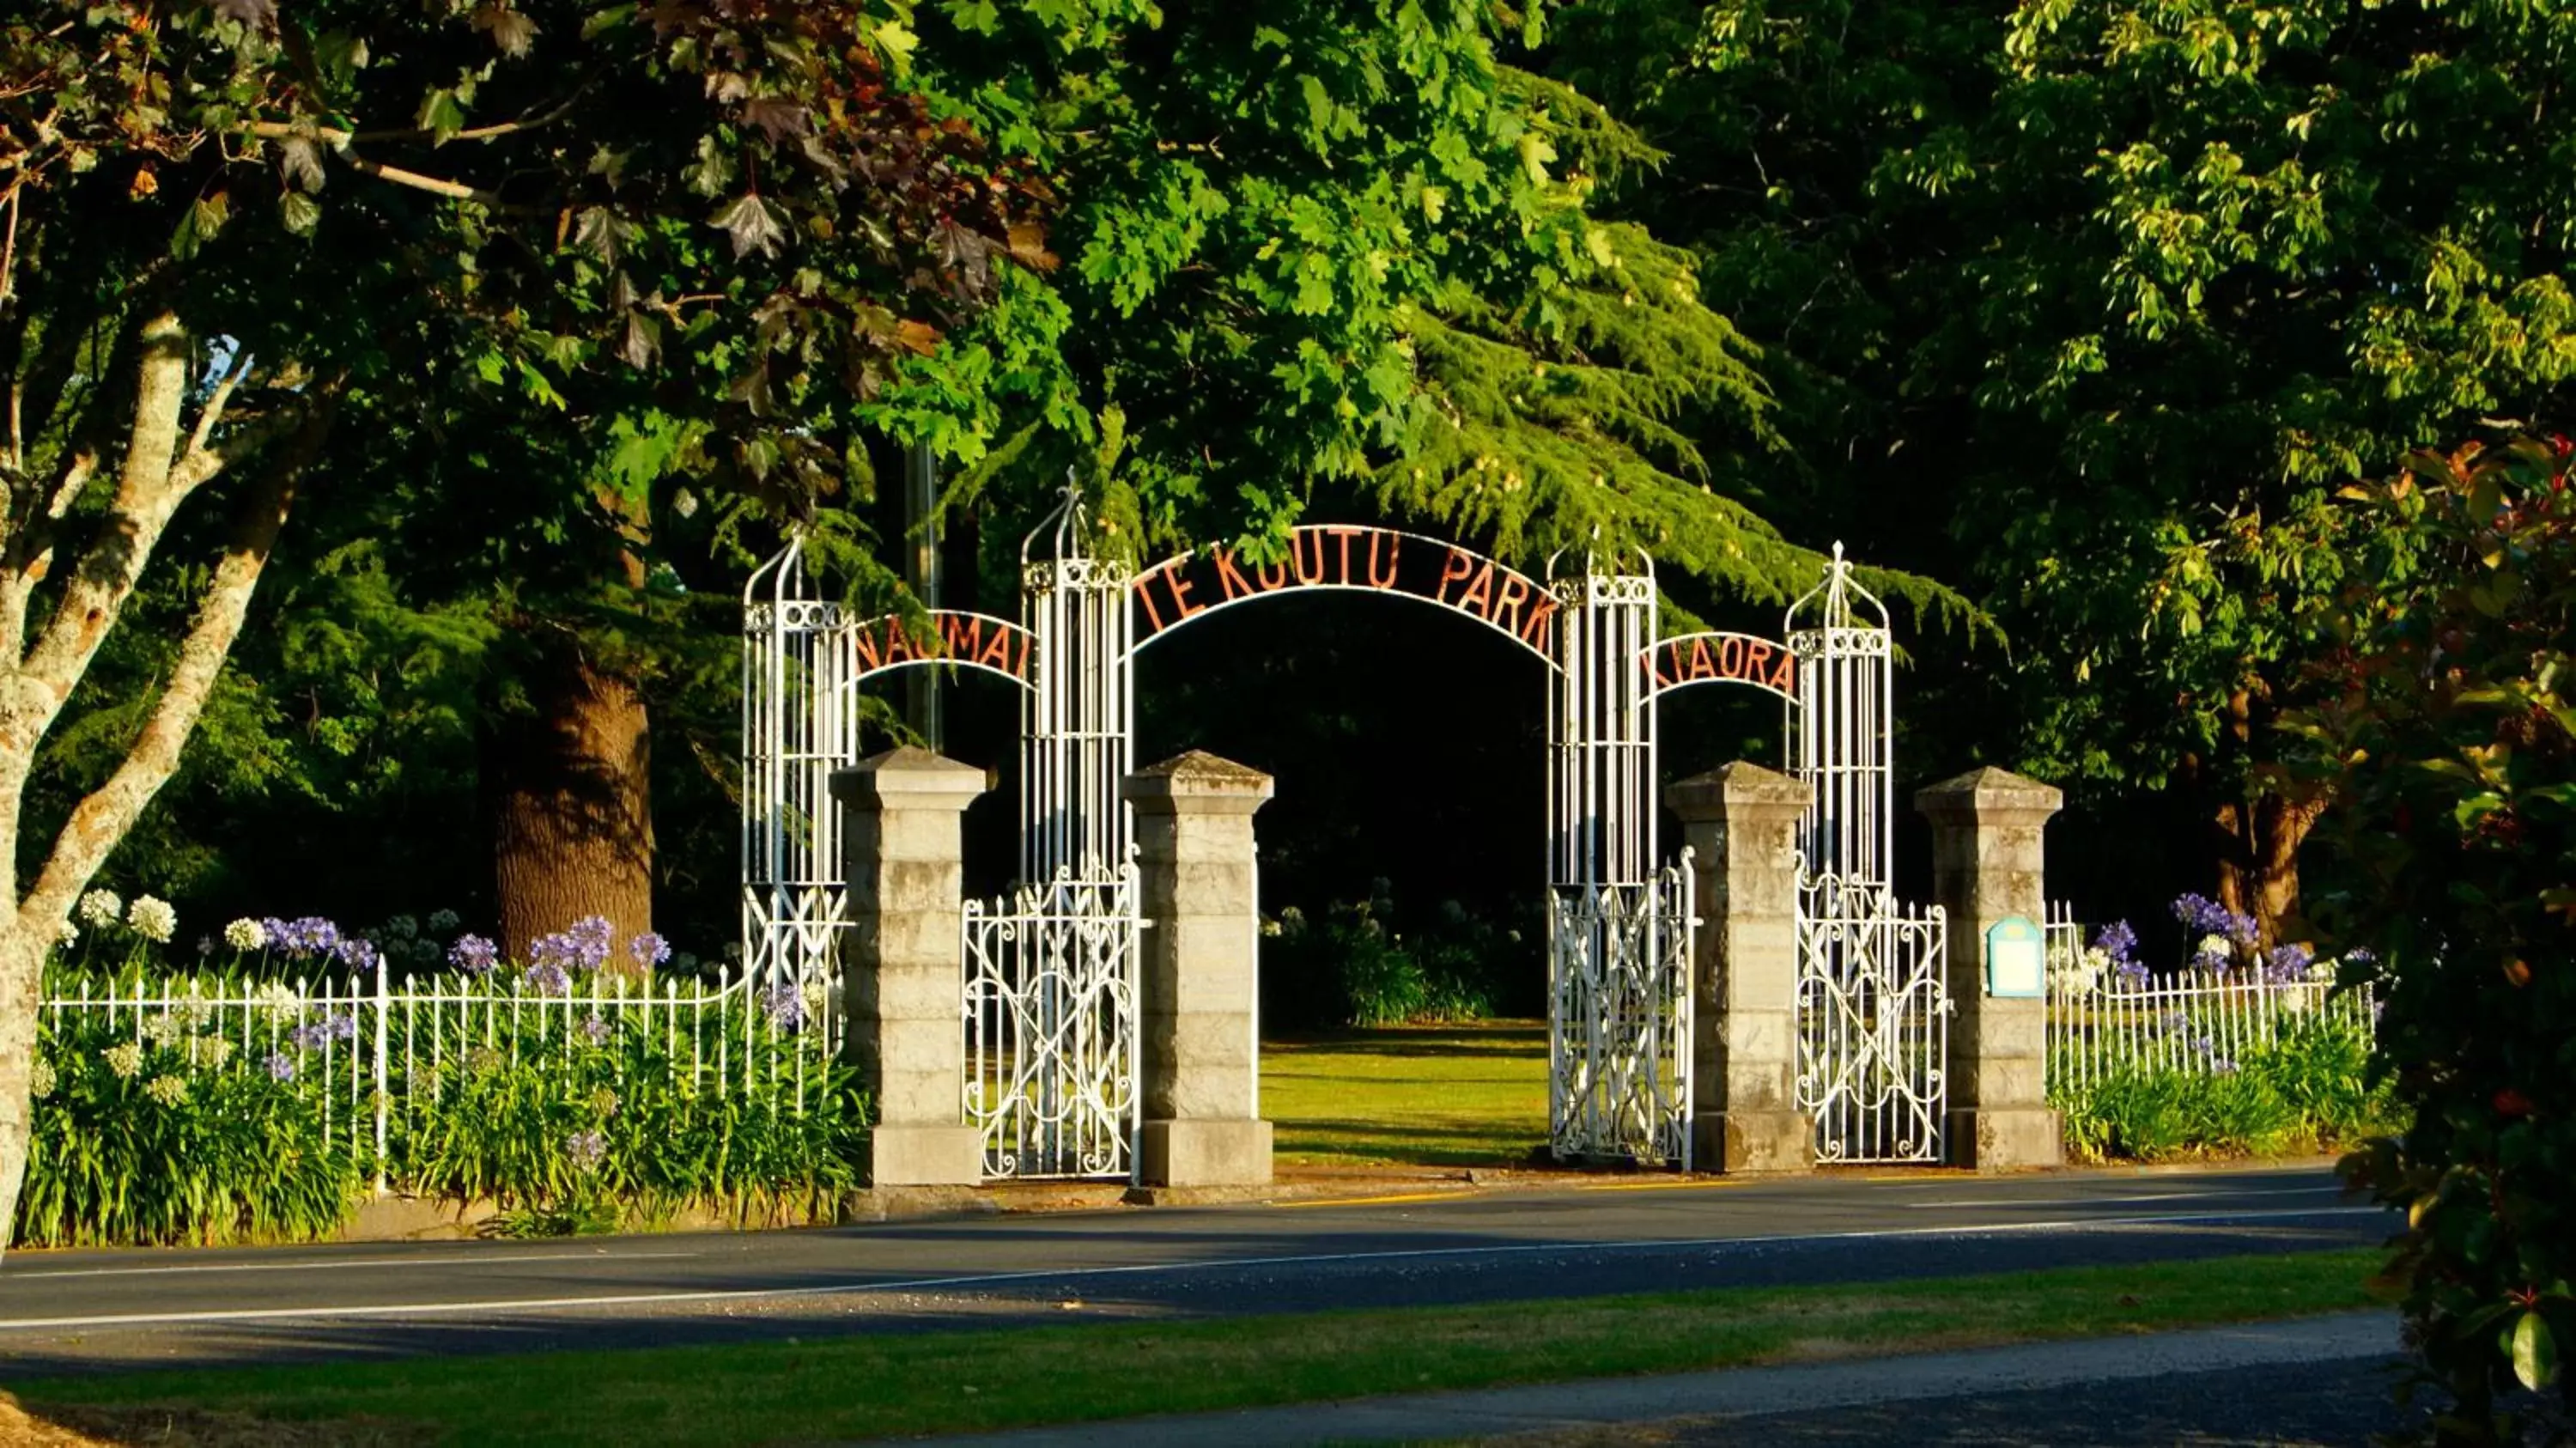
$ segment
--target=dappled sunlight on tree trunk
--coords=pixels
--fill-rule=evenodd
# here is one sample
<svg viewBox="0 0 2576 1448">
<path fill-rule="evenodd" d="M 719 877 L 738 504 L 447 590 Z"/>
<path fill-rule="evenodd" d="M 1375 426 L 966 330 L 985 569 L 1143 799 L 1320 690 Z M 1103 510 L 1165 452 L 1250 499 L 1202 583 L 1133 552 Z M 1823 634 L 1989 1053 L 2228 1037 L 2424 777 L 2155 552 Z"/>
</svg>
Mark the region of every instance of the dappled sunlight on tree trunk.
<svg viewBox="0 0 2576 1448">
<path fill-rule="evenodd" d="M 591 914 L 607 918 L 621 941 L 651 928 L 653 844 L 649 786 L 649 709 L 634 685 L 569 652 L 542 661 L 533 672 L 535 714 L 488 720 L 481 771 L 491 813 L 496 883 L 504 941 L 511 952 L 524 959 L 531 941 Z"/>
</svg>

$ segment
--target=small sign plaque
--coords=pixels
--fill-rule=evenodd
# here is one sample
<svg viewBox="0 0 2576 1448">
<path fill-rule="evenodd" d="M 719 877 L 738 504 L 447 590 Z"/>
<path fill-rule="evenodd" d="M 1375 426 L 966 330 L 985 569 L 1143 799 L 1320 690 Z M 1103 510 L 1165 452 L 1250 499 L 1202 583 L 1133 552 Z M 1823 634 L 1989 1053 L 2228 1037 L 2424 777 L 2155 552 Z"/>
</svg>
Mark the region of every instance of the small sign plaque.
<svg viewBox="0 0 2576 1448">
<path fill-rule="evenodd" d="M 2027 918 L 2014 916 L 1997 921 L 1986 933 L 1986 994 L 1995 998 L 2039 998 L 2044 994 L 2045 972 L 2044 938 L 2040 928 Z"/>
</svg>

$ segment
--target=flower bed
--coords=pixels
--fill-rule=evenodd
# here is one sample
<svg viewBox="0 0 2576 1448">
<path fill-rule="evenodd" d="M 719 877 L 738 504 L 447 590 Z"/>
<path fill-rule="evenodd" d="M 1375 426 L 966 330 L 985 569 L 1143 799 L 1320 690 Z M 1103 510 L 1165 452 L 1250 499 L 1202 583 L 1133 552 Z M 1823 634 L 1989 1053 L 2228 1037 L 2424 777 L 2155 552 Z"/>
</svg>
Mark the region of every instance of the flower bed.
<svg viewBox="0 0 2576 1448">
<path fill-rule="evenodd" d="M 222 940 L 231 957 L 182 974 L 154 968 L 174 923 L 140 899 L 127 911 L 97 891 L 82 907 L 87 949 L 71 939 L 49 973 L 39 1035 L 34 1131 L 17 1239 L 51 1245 L 319 1238 L 337 1233 L 368 1189 L 498 1203 L 502 1230 L 551 1233 L 662 1219 L 685 1208 L 770 1218 L 802 1214 L 854 1182 L 867 1111 L 853 1072 L 830 1051 L 817 993 L 663 974 L 670 948 L 648 933 L 614 953 L 607 923 L 592 917 L 540 942 L 528 967 L 512 968 L 479 936 L 436 941 L 453 917 L 350 934 L 320 919 L 232 922 Z M 399 975 L 397 961 L 451 966 L 431 975 Z"/>
</svg>

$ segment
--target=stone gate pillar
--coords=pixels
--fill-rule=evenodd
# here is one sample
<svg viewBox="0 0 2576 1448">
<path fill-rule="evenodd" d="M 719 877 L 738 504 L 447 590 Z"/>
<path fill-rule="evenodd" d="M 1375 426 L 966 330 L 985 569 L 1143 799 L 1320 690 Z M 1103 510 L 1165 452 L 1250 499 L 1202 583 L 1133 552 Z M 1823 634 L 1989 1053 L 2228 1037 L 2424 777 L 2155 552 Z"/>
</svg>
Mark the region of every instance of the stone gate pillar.
<svg viewBox="0 0 2576 1448">
<path fill-rule="evenodd" d="M 1141 939 L 1143 1117 L 1139 1179 L 1150 1186 L 1260 1185 L 1272 1180 L 1272 1125 L 1259 1117 L 1258 1074 L 1257 866 L 1252 816 L 1274 791 L 1270 776 L 1204 752 L 1192 751 L 1129 775 L 1124 791 L 1136 814 L 1141 911 L 1147 926 Z"/>
<path fill-rule="evenodd" d="M 1947 915 L 1946 984 L 1955 1011 L 1947 1034 L 1948 1150 L 1952 1163 L 1984 1170 L 2057 1165 L 2062 1161 L 2062 1122 L 2045 1104 L 2043 1074 L 2046 1045 L 2044 998 L 1991 998 L 1986 991 L 1987 930 L 2009 916 L 2040 923 L 2044 917 L 2043 829 L 2063 803 L 2059 789 L 1990 766 L 1925 788 L 1916 794 L 1917 807 L 1933 824 L 1933 897 Z"/>
<path fill-rule="evenodd" d="M 842 955 L 845 1044 L 877 1109 L 863 1173 L 871 1187 L 974 1184 L 982 1175 L 981 1133 L 964 1119 L 961 814 L 987 788 L 984 771 L 921 749 L 905 747 L 878 754 L 832 776 L 831 792 L 842 810 L 849 917 Z"/>
<path fill-rule="evenodd" d="M 1741 760 L 1669 787 L 1664 798 L 1681 823 L 1693 859 L 1700 924 L 1693 946 L 1695 1007 L 1693 1029 L 1694 1164 L 1724 1173 L 1811 1171 L 1815 1152 L 1813 1120 L 1796 1106 L 1796 828 L 1810 798 L 1807 783 Z"/>
</svg>

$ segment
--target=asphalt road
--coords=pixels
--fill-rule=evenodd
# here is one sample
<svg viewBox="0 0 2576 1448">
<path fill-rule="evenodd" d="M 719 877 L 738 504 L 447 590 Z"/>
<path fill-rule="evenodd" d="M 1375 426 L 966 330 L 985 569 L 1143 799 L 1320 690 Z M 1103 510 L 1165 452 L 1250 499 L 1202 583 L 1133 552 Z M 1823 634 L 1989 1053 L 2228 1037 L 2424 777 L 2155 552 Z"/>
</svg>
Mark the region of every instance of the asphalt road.
<svg viewBox="0 0 2576 1448">
<path fill-rule="evenodd" d="M 2393 1226 L 2383 1212 L 2344 1200 L 2328 1171 L 2297 1169 L 2199 1173 L 2086 1172 L 1998 1178 L 1963 1176 L 1827 1177 L 1746 1183 L 1632 1178 L 1555 1188 L 1231 1207 L 1096 1210 L 781 1232 L 219 1250 L 11 1253 L 0 1267 L 0 1379 L 126 1368 L 701 1342 L 1128 1317 L 1158 1318 L 1585 1296 L 1652 1290 L 1873 1280 L 2373 1243 Z"/>
</svg>

